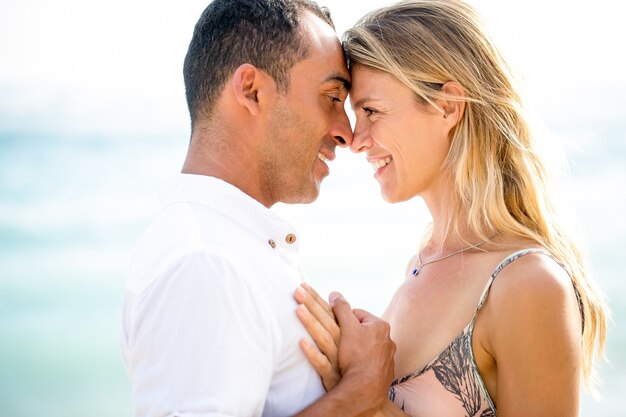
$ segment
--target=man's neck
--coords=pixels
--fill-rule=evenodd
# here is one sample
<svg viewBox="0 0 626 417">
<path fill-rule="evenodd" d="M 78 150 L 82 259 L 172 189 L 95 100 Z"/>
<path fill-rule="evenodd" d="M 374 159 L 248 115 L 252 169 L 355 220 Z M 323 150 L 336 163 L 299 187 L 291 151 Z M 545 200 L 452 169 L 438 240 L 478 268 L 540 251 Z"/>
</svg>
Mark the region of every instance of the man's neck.
<svg viewBox="0 0 626 417">
<path fill-rule="evenodd" d="M 204 175 L 218 178 L 236 187 L 265 206 L 269 208 L 275 203 L 270 196 L 266 195 L 262 182 L 262 177 L 259 172 L 258 163 L 250 158 L 246 158 L 244 153 L 241 158 L 229 157 L 219 154 L 219 152 L 202 152 L 197 149 L 190 148 L 181 172 L 187 174 Z M 239 154 L 235 150 L 232 154 Z"/>
</svg>

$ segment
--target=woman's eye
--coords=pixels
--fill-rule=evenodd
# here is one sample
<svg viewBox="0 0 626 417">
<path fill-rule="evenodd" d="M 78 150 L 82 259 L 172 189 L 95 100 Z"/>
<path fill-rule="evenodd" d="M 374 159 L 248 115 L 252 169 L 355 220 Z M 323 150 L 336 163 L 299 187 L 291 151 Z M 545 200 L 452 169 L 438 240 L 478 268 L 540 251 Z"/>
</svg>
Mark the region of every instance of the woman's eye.
<svg viewBox="0 0 626 417">
<path fill-rule="evenodd" d="M 338 97 L 330 96 L 331 101 L 333 102 L 337 102 L 341 103 L 343 101 Z"/>
</svg>

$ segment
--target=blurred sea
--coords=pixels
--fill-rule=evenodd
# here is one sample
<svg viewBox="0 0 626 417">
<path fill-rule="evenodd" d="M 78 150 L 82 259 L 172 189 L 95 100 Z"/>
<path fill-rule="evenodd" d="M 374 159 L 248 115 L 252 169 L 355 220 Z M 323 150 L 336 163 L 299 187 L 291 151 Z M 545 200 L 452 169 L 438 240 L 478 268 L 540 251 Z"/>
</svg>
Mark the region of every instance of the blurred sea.
<svg viewBox="0 0 626 417">
<path fill-rule="evenodd" d="M 126 270 L 135 242 L 157 212 L 156 183 L 178 170 L 185 152 L 186 138 L 172 135 L 159 137 L 95 137 L 57 136 L 26 131 L 0 134 L 0 359 L 0 402 L 3 415 L 18 417 L 130 416 L 130 389 L 119 349 L 120 312 Z M 353 304 L 380 314 L 401 280 L 405 264 L 419 242 L 419 233 L 428 219 L 423 205 L 417 200 L 393 207 L 381 202 L 377 187 L 364 160 L 344 151 L 332 165 L 333 174 L 325 182 L 320 199 L 310 206 L 277 206 L 276 210 L 291 220 L 303 236 L 302 261 L 312 281 L 323 293 L 340 289 Z M 626 284 L 622 274 L 626 235 L 626 129 L 623 125 L 604 128 L 600 131 L 576 130 L 576 147 L 565 147 L 572 171 L 563 188 L 579 220 L 582 233 L 588 242 L 595 272 L 613 312 L 614 322 L 609 329 L 608 356 L 611 362 L 598 367 L 605 383 L 598 388 L 603 398 L 597 402 L 584 395 L 581 416 L 614 417 L 625 415 L 621 397 L 626 390 Z M 556 126 L 559 136 L 567 137 L 573 129 Z"/>
</svg>

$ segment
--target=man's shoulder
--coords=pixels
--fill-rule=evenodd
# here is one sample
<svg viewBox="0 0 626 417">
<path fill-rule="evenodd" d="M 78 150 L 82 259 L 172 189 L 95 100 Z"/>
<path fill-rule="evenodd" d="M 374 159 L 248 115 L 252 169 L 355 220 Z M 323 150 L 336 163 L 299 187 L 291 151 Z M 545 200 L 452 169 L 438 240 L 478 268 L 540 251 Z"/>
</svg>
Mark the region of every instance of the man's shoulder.
<svg viewBox="0 0 626 417">
<path fill-rule="evenodd" d="M 196 207 L 187 203 L 176 203 L 165 208 L 157 217 L 142 235 L 135 248 L 130 264 L 127 289 L 137 292 L 148 286 L 155 280 L 190 262 L 197 264 L 203 262 L 206 268 L 229 268 L 236 269 L 240 261 L 238 254 L 234 246 L 227 243 L 236 227 L 225 224 L 225 218 L 218 212 Z M 203 212 L 198 216 L 197 210 Z"/>
<path fill-rule="evenodd" d="M 178 202 L 166 206 L 153 221 L 142 235 L 136 247 L 135 256 L 139 256 L 143 253 L 168 253 L 172 254 L 194 252 L 200 248 L 213 247 L 225 249 L 230 246 L 228 241 L 235 240 L 241 242 L 249 232 L 235 220 L 223 211 L 201 204 L 193 202 Z"/>
</svg>

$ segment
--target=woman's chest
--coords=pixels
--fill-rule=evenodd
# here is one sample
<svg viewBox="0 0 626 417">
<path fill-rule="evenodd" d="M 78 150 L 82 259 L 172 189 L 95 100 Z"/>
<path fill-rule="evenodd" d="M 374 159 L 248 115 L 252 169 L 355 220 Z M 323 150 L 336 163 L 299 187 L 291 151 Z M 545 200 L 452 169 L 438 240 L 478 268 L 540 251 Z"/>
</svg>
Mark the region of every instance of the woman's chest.
<svg viewBox="0 0 626 417">
<path fill-rule="evenodd" d="M 413 281 L 408 281 L 400 287 L 385 315 L 391 326 L 391 336 L 397 347 L 395 358 L 396 371 L 396 377 L 401 377 L 424 367 L 445 349 L 463 330 L 473 318 L 477 302 L 480 296 L 481 288 L 467 283 L 418 281 L 419 277 Z"/>
</svg>

